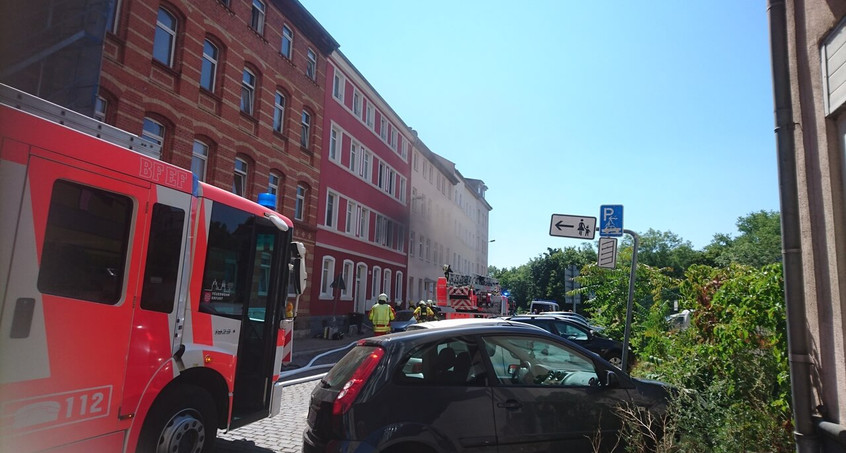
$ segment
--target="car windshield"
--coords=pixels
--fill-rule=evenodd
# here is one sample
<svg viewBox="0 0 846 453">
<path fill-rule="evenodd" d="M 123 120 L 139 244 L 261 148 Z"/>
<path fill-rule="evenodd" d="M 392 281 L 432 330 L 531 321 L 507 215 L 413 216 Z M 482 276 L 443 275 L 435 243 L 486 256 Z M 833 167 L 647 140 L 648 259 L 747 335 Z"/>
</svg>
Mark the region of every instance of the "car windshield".
<svg viewBox="0 0 846 453">
<path fill-rule="evenodd" d="M 404 310 L 396 313 L 396 315 L 394 321 L 406 321 L 410 320 L 413 316 L 413 311 Z"/>
</svg>

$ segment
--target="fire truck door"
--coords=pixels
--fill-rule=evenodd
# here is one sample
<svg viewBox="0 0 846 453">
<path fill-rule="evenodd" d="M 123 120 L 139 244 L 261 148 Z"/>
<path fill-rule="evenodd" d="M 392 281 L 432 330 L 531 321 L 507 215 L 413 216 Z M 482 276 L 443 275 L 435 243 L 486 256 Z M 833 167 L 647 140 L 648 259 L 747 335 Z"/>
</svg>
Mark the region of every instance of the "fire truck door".
<svg viewBox="0 0 846 453">
<path fill-rule="evenodd" d="M 92 445 L 102 445 L 100 438 L 122 443 L 123 431 L 130 423 L 119 418 L 133 308 L 143 235 L 138 226 L 145 225 L 149 189 L 120 179 L 103 168 L 81 169 L 85 164 L 63 163 L 30 155 L 24 194 L 20 207 L 10 271 L 2 302 L 2 321 L 0 327 L 0 451 L 23 451 L 48 449 L 53 446 L 98 438 Z"/>
</svg>

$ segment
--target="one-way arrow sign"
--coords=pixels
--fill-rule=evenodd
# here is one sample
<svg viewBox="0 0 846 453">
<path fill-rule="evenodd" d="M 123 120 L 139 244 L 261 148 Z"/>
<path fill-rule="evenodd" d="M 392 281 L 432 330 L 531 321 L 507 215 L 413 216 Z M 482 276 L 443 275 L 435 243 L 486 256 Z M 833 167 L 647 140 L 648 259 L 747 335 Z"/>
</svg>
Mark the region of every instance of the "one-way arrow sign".
<svg viewBox="0 0 846 453">
<path fill-rule="evenodd" d="M 594 239 L 596 222 L 596 217 L 553 214 L 551 219 L 550 230 L 550 236 L 557 236 L 590 240 Z"/>
</svg>

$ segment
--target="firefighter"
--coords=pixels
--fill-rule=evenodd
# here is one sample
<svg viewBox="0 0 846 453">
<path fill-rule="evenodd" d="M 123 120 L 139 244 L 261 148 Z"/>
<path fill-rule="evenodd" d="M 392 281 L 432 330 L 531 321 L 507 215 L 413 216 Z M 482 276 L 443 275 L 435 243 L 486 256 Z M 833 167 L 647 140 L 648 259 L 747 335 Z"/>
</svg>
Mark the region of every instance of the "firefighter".
<svg viewBox="0 0 846 453">
<path fill-rule="evenodd" d="M 430 321 L 434 319 L 434 313 L 428 305 L 422 300 L 418 303 L 418 307 L 414 310 L 413 315 L 417 322 L 423 322 Z"/>
<path fill-rule="evenodd" d="M 395 317 L 393 308 L 388 303 L 388 297 L 384 292 L 378 296 L 377 304 L 373 306 L 369 314 L 369 318 L 373 325 L 374 336 L 384 335 L 390 331 L 390 323 Z"/>
</svg>

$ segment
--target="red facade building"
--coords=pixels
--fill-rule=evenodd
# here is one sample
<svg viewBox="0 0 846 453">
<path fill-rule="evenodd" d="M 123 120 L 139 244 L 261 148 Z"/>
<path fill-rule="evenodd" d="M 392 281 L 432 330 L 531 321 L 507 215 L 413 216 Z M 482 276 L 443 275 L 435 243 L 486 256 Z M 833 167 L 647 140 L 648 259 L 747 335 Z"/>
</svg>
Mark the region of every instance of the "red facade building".
<svg viewBox="0 0 846 453">
<path fill-rule="evenodd" d="M 259 194 L 269 192 L 277 195 L 277 210 L 294 221 L 295 240 L 305 243 L 309 262 L 313 257 L 318 211 L 319 178 L 323 148 L 323 107 L 327 57 L 338 44 L 296 0 L 218 0 L 147 2 L 118 0 L 116 12 L 107 26 L 96 115 L 109 123 L 163 145 L 161 159 L 191 170 L 202 180 L 256 201 Z M 299 315 L 309 315 L 309 302 L 307 293 L 300 302 Z"/>
<path fill-rule="evenodd" d="M 409 164 L 414 134 L 344 55 L 336 51 L 329 57 L 325 75 L 325 96 L 323 122 L 323 154 L 318 197 L 317 233 L 311 282 L 311 326 L 313 331 L 325 327 L 333 316 L 341 317 L 351 313 L 365 314 L 381 293 L 387 294 L 390 302 L 401 306 L 406 299 L 408 218 L 409 214 Z"/>
</svg>

